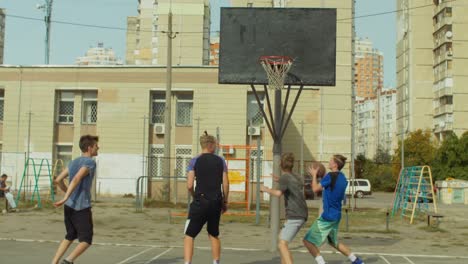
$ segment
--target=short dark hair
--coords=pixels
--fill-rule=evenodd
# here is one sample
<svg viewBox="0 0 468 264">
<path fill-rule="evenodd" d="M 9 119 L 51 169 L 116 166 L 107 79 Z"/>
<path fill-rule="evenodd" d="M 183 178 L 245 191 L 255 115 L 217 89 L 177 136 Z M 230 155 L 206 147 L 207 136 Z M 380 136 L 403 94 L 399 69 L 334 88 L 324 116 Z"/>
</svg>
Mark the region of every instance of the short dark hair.
<svg viewBox="0 0 468 264">
<path fill-rule="evenodd" d="M 284 170 L 292 171 L 293 165 L 294 167 L 294 162 L 295 158 L 293 153 L 284 153 L 281 157 L 281 162 L 280 167 Z"/>
<path fill-rule="evenodd" d="M 98 142 L 99 138 L 98 136 L 86 135 L 84 135 L 80 137 L 79 145 L 80 149 L 82 152 L 86 152 L 88 151 L 88 147 L 92 147 L 94 145 Z"/>
<path fill-rule="evenodd" d="M 336 162 L 338 166 L 338 170 L 341 170 L 343 168 L 346 163 L 347 158 L 342 155 L 338 154 L 334 155 L 333 154 L 333 158 L 335 162 Z"/>
<path fill-rule="evenodd" d="M 8 177 L 8 175 L 6 174 L 2 174 L 0 177 L 3 178 Z"/>
</svg>

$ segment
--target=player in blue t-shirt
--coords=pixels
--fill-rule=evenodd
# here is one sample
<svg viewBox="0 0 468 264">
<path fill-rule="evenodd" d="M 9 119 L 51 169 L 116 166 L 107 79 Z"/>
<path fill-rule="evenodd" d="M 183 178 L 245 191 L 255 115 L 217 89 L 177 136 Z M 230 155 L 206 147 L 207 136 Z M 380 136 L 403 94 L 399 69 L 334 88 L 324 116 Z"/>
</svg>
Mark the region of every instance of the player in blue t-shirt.
<svg viewBox="0 0 468 264">
<path fill-rule="evenodd" d="M 329 162 L 329 168 L 331 171 L 322 179 L 320 183 L 317 183 L 317 177 L 318 167 L 310 167 L 309 172 L 312 176 L 312 188 L 314 192 L 322 191 L 323 207 L 323 212 L 319 218 L 313 224 L 305 236 L 303 242 L 309 251 L 315 258 L 317 264 L 326 264 L 320 253 L 319 247 L 327 240 L 328 243 L 339 251 L 344 255 L 348 257 L 352 264 L 363 264 L 364 262 L 353 254 L 349 248 L 343 244 L 338 242 L 338 237 L 337 237 L 341 216 L 342 202 L 345 198 L 345 192 L 347 185 L 347 181 L 345 175 L 340 171 L 344 166 L 346 161 L 346 157 L 339 155 L 334 155 Z"/>
<path fill-rule="evenodd" d="M 66 229 L 66 234 L 65 239 L 61 242 L 53 259 L 52 263 L 57 264 L 76 238 L 80 242 L 68 257 L 62 260 L 61 264 L 70 264 L 91 246 L 93 237 L 93 225 L 91 207 L 91 188 L 96 168 L 96 163 L 92 158 L 97 155 L 99 149 L 97 136 L 88 135 L 84 135 L 80 137 L 79 146 L 82 152 L 81 156 L 73 160 L 61 173 L 54 181 L 54 182 L 65 194 L 63 199 L 53 204 L 57 207 L 64 205 L 64 221 Z M 67 187 L 63 181 L 68 175 L 69 179 L 69 184 Z"/>
</svg>

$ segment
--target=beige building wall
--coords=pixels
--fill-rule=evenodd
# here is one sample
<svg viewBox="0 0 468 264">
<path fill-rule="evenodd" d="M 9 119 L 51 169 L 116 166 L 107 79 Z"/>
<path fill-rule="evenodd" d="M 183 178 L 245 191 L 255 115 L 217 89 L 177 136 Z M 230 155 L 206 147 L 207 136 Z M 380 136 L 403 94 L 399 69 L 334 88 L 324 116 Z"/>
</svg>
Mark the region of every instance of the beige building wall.
<svg viewBox="0 0 468 264">
<path fill-rule="evenodd" d="M 143 166 L 144 157 L 148 155 L 153 131 L 147 119 L 151 114 L 151 92 L 165 90 L 165 68 L 161 67 L 58 67 L 36 68 L 4 67 L 0 69 L 0 86 L 5 92 L 5 118 L 3 124 L 2 166 L 2 170 L 12 176 L 12 183 L 17 182 L 21 175 L 28 144 L 29 111 L 31 112 L 30 141 L 30 157 L 55 159 L 55 150 L 57 143 L 73 144 L 73 159 L 79 155 L 78 140 L 82 134 L 95 133 L 100 136 L 100 153 L 97 159 L 98 165 L 98 182 L 101 187 L 101 193 L 134 193 L 136 179 L 146 173 L 147 168 Z M 173 126 L 172 142 L 173 154 L 177 145 L 190 145 L 192 156 L 196 155 L 198 134 L 205 130 L 214 135 L 219 127 L 221 145 L 244 145 L 248 143 L 247 126 L 247 94 L 250 90 L 249 86 L 221 85 L 217 83 L 217 68 L 207 67 L 188 68 L 177 66 L 174 70 L 174 96 L 179 92 L 193 92 L 193 105 L 192 126 L 184 127 Z M 293 151 L 299 159 L 301 126 L 300 122 L 304 120 L 305 160 L 318 159 L 320 152 L 320 131 L 324 130 L 323 154 L 342 153 L 349 152 L 349 131 L 343 120 L 324 122 L 324 128 L 320 130 L 320 90 L 305 89 L 302 94 L 292 120 L 284 138 L 284 151 Z M 74 123 L 66 125 L 56 123 L 57 103 L 57 94 L 63 91 L 75 91 Z M 95 127 L 81 123 L 83 93 L 89 91 L 97 91 L 97 121 Z M 265 158 L 271 158 L 271 138 L 268 133 L 262 132 Z M 348 138 L 347 142 L 335 140 L 331 137 Z M 334 104 L 326 107 L 342 108 Z M 175 103 L 172 113 L 176 114 Z"/>
<path fill-rule="evenodd" d="M 432 112 L 427 110 L 432 108 L 432 95 L 428 92 L 432 86 L 433 77 L 432 70 L 433 61 L 432 54 L 433 47 L 432 40 L 430 18 L 433 12 L 431 8 L 414 8 L 423 5 L 429 5 L 434 1 L 430 0 L 397 0 L 397 9 L 404 10 L 397 13 L 397 119 L 398 135 L 401 135 L 402 129 L 409 132 L 419 129 L 430 129 L 432 125 Z"/>
<path fill-rule="evenodd" d="M 467 63 L 466 59 L 468 55 L 468 34 L 466 29 L 468 26 L 468 20 L 465 13 L 468 12 L 468 6 L 463 3 L 444 1 L 434 2 L 433 17 L 434 71 L 434 111 L 433 130 L 436 136 L 439 140 L 443 140 L 447 132 L 452 131 L 459 136 L 468 130 L 468 104 L 466 103 L 468 99 L 468 87 L 465 85 L 468 80 Z"/>
<path fill-rule="evenodd" d="M 402 125 L 409 132 L 419 129 L 431 129 L 438 140 L 443 140 L 446 133 L 452 131 L 459 135 L 468 130 L 467 122 L 468 118 L 466 102 L 468 89 L 464 84 L 467 80 L 466 65 L 466 57 L 468 53 L 466 26 L 467 22 L 465 16 L 467 9 L 466 4 L 456 1 L 449 1 L 417 0 L 413 1 L 399 0 L 397 4 L 398 9 L 404 10 L 397 13 L 397 42 L 397 118 L 398 134 L 401 135 Z M 433 8 L 413 8 L 429 4 Z"/>
</svg>

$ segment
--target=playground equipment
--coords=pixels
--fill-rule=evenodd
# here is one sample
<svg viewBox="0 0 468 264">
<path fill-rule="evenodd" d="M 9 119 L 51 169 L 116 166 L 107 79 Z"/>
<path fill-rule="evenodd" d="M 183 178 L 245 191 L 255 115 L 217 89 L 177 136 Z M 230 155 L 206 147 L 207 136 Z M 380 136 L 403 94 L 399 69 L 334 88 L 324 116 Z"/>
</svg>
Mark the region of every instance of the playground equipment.
<svg viewBox="0 0 468 264">
<path fill-rule="evenodd" d="M 400 212 L 402 218 L 409 218 L 410 224 L 412 224 L 415 218 L 421 213 L 426 214 L 437 213 L 437 207 L 432 178 L 431 170 L 429 166 L 415 166 L 403 168 L 401 171 L 395 190 L 393 204 L 392 217 Z"/>
<path fill-rule="evenodd" d="M 55 201 L 53 186 L 53 180 L 51 167 L 50 163 L 48 159 L 38 159 L 28 158 L 25 163 L 23 172 L 21 180 L 16 199 L 17 204 L 18 203 L 23 193 L 23 198 L 26 200 L 26 194 L 31 192 L 31 188 L 33 188 L 32 194 L 30 199 L 31 203 L 37 200 L 37 207 L 40 208 L 42 207 L 41 193 L 44 194 L 45 192 L 47 196 L 51 201 Z"/>
</svg>

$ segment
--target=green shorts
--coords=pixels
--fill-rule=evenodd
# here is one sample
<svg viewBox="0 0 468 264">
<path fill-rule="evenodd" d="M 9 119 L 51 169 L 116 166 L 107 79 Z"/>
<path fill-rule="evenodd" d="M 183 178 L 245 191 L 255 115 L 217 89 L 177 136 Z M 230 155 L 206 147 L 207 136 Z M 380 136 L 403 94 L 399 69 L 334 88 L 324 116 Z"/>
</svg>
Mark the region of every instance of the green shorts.
<svg viewBox="0 0 468 264">
<path fill-rule="evenodd" d="M 329 244 L 335 247 L 339 246 L 338 245 L 338 233 L 339 225 L 340 221 L 329 221 L 325 220 L 320 216 L 313 224 L 303 239 L 305 240 L 315 245 L 315 246 L 320 247 L 325 241 L 326 238 Z"/>
</svg>

